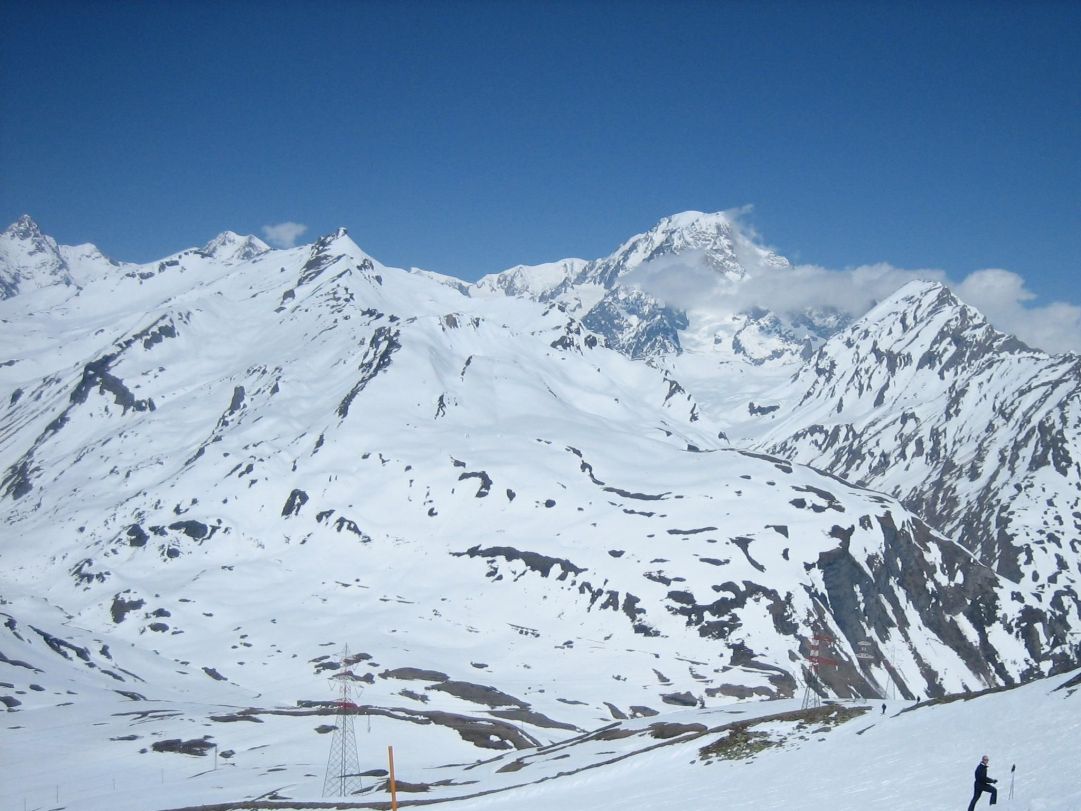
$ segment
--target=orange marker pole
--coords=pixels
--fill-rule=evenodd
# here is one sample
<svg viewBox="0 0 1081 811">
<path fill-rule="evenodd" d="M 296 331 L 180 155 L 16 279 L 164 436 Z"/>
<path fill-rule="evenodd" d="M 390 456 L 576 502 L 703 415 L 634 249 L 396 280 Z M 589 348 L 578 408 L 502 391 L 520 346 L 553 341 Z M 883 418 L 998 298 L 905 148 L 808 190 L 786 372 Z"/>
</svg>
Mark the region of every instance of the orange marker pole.
<svg viewBox="0 0 1081 811">
<path fill-rule="evenodd" d="M 393 747 L 388 745 L 389 773 L 389 785 L 391 796 L 391 811 L 397 811 L 396 788 L 394 765 L 394 760 Z"/>
</svg>

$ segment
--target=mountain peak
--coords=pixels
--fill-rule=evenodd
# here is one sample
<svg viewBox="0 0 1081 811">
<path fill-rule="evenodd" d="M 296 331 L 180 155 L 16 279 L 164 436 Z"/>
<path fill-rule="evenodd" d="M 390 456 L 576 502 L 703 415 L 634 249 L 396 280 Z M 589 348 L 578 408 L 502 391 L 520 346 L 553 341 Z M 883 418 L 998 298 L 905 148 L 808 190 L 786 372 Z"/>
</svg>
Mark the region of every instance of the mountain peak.
<svg viewBox="0 0 1081 811">
<path fill-rule="evenodd" d="M 977 310 L 959 300 L 945 284 L 932 280 L 914 280 L 905 284 L 890 296 L 873 307 L 860 321 L 866 324 L 891 322 L 899 319 L 904 322 L 904 331 L 934 315 L 949 312 L 963 312 L 966 322 L 973 325 L 984 324 L 986 320 Z"/>
<path fill-rule="evenodd" d="M 753 234 L 740 226 L 734 215 L 727 212 L 706 213 L 690 210 L 664 217 L 650 229 L 629 239 L 607 258 L 594 263 L 577 281 L 585 281 L 585 276 L 609 289 L 624 276 L 638 268 L 664 258 L 673 256 L 694 259 L 729 281 L 741 281 L 762 267 L 780 269 L 790 267 L 787 260 L 757 243 Z"/>
<path fill-rule="evenodd" d="M 228 230 L 221 233 L 203 247 L 200 251 L 205 255 L 225 261 L 245 261 L 267 252 L 270 250 L 269 246 L 261 240 L 251 235 L 241 235 Z"/>
<path fill-rule="evenodd" d="M 663 217 L 652 230 L 679 230 L 699 227 L 730 227 L 733 219 L 725 212 L 713 212 L 709 213 L 696 210 L 688 210 Z"/>
<path fill-rule="evenodd" d="M 42 239 L 43 235 L 37 223 L 28 214 L 23 214 L 5 230 L 4 236 L 20 240 L 29 240 L 34 241 Z"/>
<path fill-rule="evenodd" d="M 0 299 L 11 298 L 22 290 L 61 284 L 65 286 L 75 286 L 67 265 L 60 253 L 58 244 L 50 237 L 42 233 L 36 222 L 27 215 L 22 215 L 18 220 L 6 229 L 0 237 Z"/>
<path fill-rule="evenodd" d="M 676 252 L 715 245 L 719 242 L 731 243 L 733 237 L 738 235 L 738 228 L 734 226 L 733 220 L 724 212 L 707 213 L 695 210 L 689 210 L 664 217 L 647 231 L 631 239 L 627 244 L 633 244 L 644 240 L 655 247 L 666 245 L 670 251 Z"/>
<path fill-rule="evenodd" d="M 318 238 L 312 245 L 313 252 L 325 252 L 333 245 L 335 250 L 342 253 L 367 255 L 355 242 L 349 235 L 347 228 L 343 227 L 338 228 Z"/>
<path fill-rule="evenodd" d="M 376 261 L 354 242 L 345 227 L 339 227 L 334 231 L 320 237 L 310 245 L 310 257 L 308 267 L 323 266 L 335 257 L 347 256 L 363 264 L 367 263 L 370 268 L 376 265 Z"/>
</svg>

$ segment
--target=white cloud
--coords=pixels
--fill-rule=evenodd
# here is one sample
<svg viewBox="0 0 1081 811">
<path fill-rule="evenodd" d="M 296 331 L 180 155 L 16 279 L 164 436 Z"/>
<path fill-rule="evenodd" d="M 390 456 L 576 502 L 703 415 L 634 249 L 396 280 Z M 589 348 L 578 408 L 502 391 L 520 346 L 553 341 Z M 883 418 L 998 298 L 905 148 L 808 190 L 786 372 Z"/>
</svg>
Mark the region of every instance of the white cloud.
<svg viewBox="0 0 1081 811">
<path fill-rule="evenodd" d="M 295 246 L 298 238 L 309 229 L 306 225 L 293 222 L 283 222 L 276 224 L 262 226 L 262 231 L 269 243 L 278 248 L 290 248 Z"/>
<path fill-rule="evenodd" d="M 669 305 L 682 309 L 688 309 L 706 304 L 723 306 L 724 301 L 734 294 L 735 286 L 710 267 L 703 251 L 686 251 L 678 255 L 665 255 L 643 263 L 626 274 L 621 280 L 622 285 L 639 288 Z"/>
<path fill-rule="evenodd" d="M 1028 306 L 1037 296 L 1026 288 L 1024 279 L 1011 271 L 1000 269 L 985 269 L 973 272 L 958 284 L 951 286 L 957 296 L 980 311 L 998 329 L 1016 336 L 1029 345 L 1054 353 L 1081 352 L 1081 307 L 1063 302 L 1054 302 L 1041 306 Z"/>
<path fill-rule="evenodd" d="M 878 302 L 890 296 L 906 283 L 917 279 L 946 281 L 942 271 L 928 270 L 906 270 L 883 263 L 842 270 L 833 270 L 814 265 L 799 265 L 786 269 L 772 269 L 753 278 L 738 295 L 742 307 L 757 306 L 777 311 L 798 310 L 804 308 L 831 308 L 855 317 L 862 316 Z"/>
<path fill-rule="evenodd" d="M 740 251 L 739 261 L 748 271 L 748 278 L 741 280 L 731 280 L 710 267 L 703 251 L 692 251 L 676 256 L 666 256 L 644 263 L 623 277 L 622 283 L 638 287 L 671 305 L 683 309 L 705 308 L 734 312 L 756 307 L 781 312 L 812 308 L 831 308 L 859 317 L 908 282 L 918 278 L 946 282 L 943 272 L 932 270 L 903 270 L 884 263 L 839 271 L 813 265 L 780 266 L 767 260 L 762 254 Z"/>
<path fill-rule="evenodd" d="M 837 270 L 815 265 L 785 265 L 760 239 L 754 229 L 740 219 L 745 210 L 726 212 L 732 224 L 733 249 L 738 261 L 748 272 L 748 279 L 734 282 L 710 266 L 703 251 L 686 252 L 678 256 L 663 256 L 643 264 L 623 277 L 623 283 L 641 288 L 670 305 L 687 310 L 699 308 L 731 313 L 755 307 L 781 312 L 813 308 L 831 308 L 857 319 L 912 280 L 930 280 L 946 284 L 960 300 L 980 311 L 997 330 L 1013 334 L 1027 344 L 1051 353 L 1081 352 L 1081 307 L 1064 302 L 1035 305 L 1036 296 L 1017 273 L 1000 269 L 977 270 L 960 281 L 952 280 L 940 269 L 905 269 L 884 263 Z"/>
</svg>

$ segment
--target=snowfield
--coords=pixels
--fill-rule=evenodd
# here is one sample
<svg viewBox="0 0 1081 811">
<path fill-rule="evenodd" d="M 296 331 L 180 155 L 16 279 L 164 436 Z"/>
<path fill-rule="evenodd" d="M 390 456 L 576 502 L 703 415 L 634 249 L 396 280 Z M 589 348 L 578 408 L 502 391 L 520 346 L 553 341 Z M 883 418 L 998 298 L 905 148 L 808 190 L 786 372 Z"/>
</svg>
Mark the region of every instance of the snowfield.
<svg viewBox="0 0 1081 811">
<path fill-rule="evenodd" d="M 691 212 L 668 219 L 606 259 L 521 267 L 472 287 L 434 274 L 383 267 L 341 231 L 283 251 L 232 233 L 149 265 L 116 264 L 91 246 L 59 246 L 25 217 L 0 236 L 0 810 L 387 807 L 387 749 L 394 746 L 400 805 L 436 803 L 459 809 L 941 809 L 967 806 L 973 768 L 986 752 L 1006 794 L 1013 762 L 1017 808 L 1077 810 L 1079 574 L 1077 359 L 1049 359 L 992 330 L 939 286 L 913 283 L 847 330 L 829 312 L 806 316 L 800 336 L 777 314 L 696 312 L 693 318 L 614 281 L 645 266 L 654 277 L 684 253 L 734 286 L 747 276 L 740 257 L 784 271 L 785 260 L 735 242 L 723 218 Z M 337 805 L 320 805 L 330 752 L 344 731 L 337 703 L 342 682 L 350 687 L 360 788 Z M 807 698 L 833 703 L 804 712 Z"/>
<path fill-rule="evenodd" d="M 1037 811 L 1077 811 L 1081 806 L 1081 788 L 1076 769 L 1076 742 L 1081 734 L 1081 675 L 1077 671 L 996 693 L 931 702 L 884 701 L 843 703 L 802 711 L 798 700 L 735 703 L 618 722 L 541 747 L 521 749 L 484 760 L 456 760 L 454 743 L 441 730 L 364 714 L 353 716 L 361 770 L 379 775 L 364 777 L 361 793 L 347 800 L 321 798 L 330 735 L 312 732 L 319 722 L 333 723 L 334 717 L 260 715 L 260 722 L 207 720 L 226 717 L 229 709 L 177 702 L 123 703 L 107 700 L 86 710 L 44 705 L 23 713 L 4 730 L 3 808 L 149 811 L 213 804 L 213 808 L 387 808 L 387 745 L 393 746 L 400 808 L 421 802 L 448 809 L 538 811 L 606 808 L 701 811 L 718 808 L 856 811 L 872 806 L 908 810 L 965 808 L 970 797 L 972 773 L 982 754 L 989 753 L 1002 807 Z M 145 751 L 149 737 L 200 737 L 209 730 L 220 750 L 200 755 Z"/>
</svg>

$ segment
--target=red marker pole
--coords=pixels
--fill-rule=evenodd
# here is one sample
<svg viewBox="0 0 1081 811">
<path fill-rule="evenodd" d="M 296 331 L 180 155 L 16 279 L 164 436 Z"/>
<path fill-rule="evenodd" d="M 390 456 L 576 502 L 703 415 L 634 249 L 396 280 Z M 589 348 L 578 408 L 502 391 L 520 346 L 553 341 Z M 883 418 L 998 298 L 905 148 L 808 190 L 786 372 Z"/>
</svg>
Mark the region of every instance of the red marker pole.
<svg viewBox="0 0 1081 811">
<path fill-rule="evenodd" d="M 391 796 L 391 811 L 397 811 L 396 788 L 394 765 L 394 760 L 393 747 L 388 745 L 389 775 L 389 785 Z"/>
</svg>

